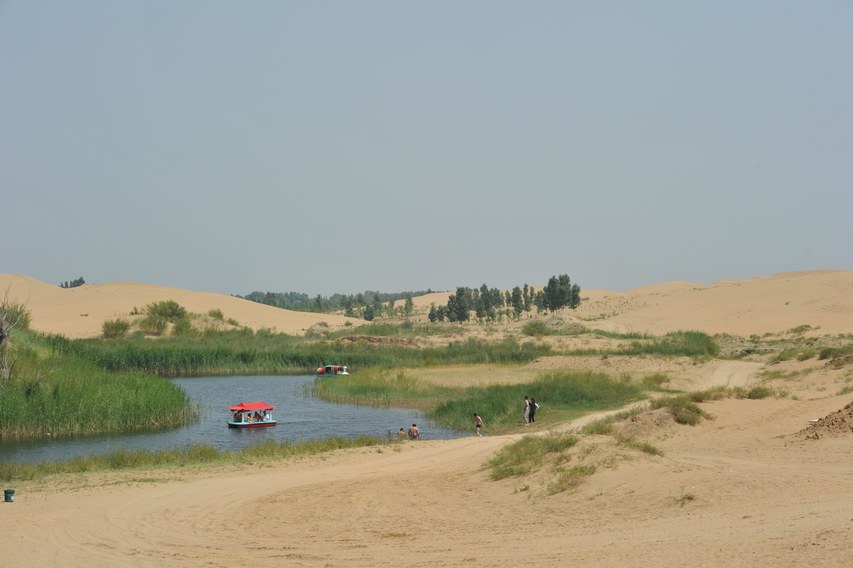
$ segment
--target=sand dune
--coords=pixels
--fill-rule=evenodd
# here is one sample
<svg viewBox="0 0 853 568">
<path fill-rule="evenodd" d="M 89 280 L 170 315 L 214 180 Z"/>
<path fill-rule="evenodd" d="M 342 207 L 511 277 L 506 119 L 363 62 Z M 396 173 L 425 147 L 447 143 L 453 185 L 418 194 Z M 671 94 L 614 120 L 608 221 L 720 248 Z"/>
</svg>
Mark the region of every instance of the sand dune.
<svg viewBox="0 0 853 568">
<path fill-rule="evenodd" d="M 853 327 L 853 271 L 814 271 L 781 274 L 738 281 L 722 281 L 707 286 L 678 282 L 649 286 L 625 292 L 585 292 L 581 295 L 588 299 L 573 314 L 591 326 L 615 331 L 659 334 L 682 329 L 701 330 L 712 334 L 721 333 L 744 336 L 783 332 L 796 327 L 807 325 L 814 328 L 813 334 L 850 333 Z"/>
<path fill-rule="evenodd" d="M 722 281 L 707 285 L 679 281 L 656 284 L 627 291 L 583 290 L 583 304 L 576 310 L 566 310 L 566 315 L 576 318 L 587 326 L 613 331 L 658 334 L 684 329 L 745 336 L 781 332 L 800 326 L 810 325 L 812 335 L 853 332 L 853 271 L 827 270 L 772 275 L 737 281 Z M 58 333 L 74 338 L 99 336 L 105 320 L 128 316 L 135 308 L 140 310 L 153 301 L 174 300 L 192 312 L 202 314 L 218 309 L 241 325 L 256 329 L 265 328 L 298 335 L 323 322 L 331 328 L 364 324 L 363 320 L 330 314 L 318 314 L 283 310 L 220 294 L 184 290 L 134 282 L 87 284 L 77 288 L 65 289 L 24 276 L 0 274 L 0 293 L 7 291 L 12 298 L 26 303 L 32 314 L 32 327 L 39 331 Z M 451 292 L 437 292 L 414 298 L 414 306 L 422 318 L 431 305 L 445 305 Z"/>
<path fill-rule="evenodd" d="M 135 309 L 141 311 L 150 303 L 173 300 L 192 313 L 205 314 L 214 309 L 221 310 L 226 318 L 256 330 L 265 328 L 288 334 L 301 334 L 313 326 L 323 323 L 334 329 L 350 324 L 362 325 L 363 321 L 338 315 L 301 312 L 281 309 L 226 295 L 185 290 L 154 285 L 131 282 L 100 284 L 87 284 L 75 288 L 65 289 L 21 275 L 0 275 L 0 296 L 8 290 L 9 297 L 27 305 L 32 317 L 32 328 L 38 331 L 62 334 L 71 338 L 95 337 L 101 335 L 103 321 L 120 317 L 132 319 L 130 315 Z"/>
</svg>

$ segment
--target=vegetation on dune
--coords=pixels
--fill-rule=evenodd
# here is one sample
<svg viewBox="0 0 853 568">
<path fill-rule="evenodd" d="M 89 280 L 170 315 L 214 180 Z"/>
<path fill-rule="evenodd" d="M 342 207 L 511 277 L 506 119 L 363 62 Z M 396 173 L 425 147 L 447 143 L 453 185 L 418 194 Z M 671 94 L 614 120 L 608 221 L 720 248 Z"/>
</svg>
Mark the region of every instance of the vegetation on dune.
<svg viewBox="0 0 853 568">
<path fill-rule="evenodd" d="M 567 462 L 569 458 L 566 452 L 575 446 L 579 440 L 577 436 L 569 434 L 550 433 L 542 436 L 525 436 L 518 441 L 504 447 L 492 458 L 486 462 L 485 466 L 489 471 L 489 475 L 492 480 L 499 480 L 527 474 L 541 466 L 546 457 L 553 457 L 554 461 Z"/>
<path fill-rule="evenodd" d="M 540 436 L 527 436 L 504 447 L 484 465 L 491 480 L 496 481 L 514 477 L 524 477 L 541 470 L 547 471 L 543 482 L 543 490 L 546 495 L 552 495 L 576 488 L 589 476 L 596 472 L 597 466 L 592 463 L 571 463 L 579 460 L 580 453 L 573 451 L 580 441 L 578 437 L 565 433 L 551 433 Z M 526 484 L 523 490 L 530 490 Z"/>
</svg>

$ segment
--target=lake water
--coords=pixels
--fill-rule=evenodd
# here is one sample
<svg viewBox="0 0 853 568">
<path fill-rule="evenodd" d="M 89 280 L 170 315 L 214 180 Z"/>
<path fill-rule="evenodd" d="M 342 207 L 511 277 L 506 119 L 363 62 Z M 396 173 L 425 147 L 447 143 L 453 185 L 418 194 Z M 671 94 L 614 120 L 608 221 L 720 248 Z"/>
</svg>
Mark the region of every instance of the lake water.
<svg viewBox="0 0 853 568">
<path fill-rule="evenodd" d="M 197 423 L 169 431 L 65 439 L 16 442 L 0 442 L 0 461 L 33 462 L 65 460 L 77 457 L 108 454 L 120 449 L 134 450 L 139 449 L 159 450 L 181 448 L 200 443 L 208 444 L 220 450 L 235 450 L 270 440 L 292 442 L 331 437 L 353 437 L 358 435 L 395 436 L 399 429 L 417 422 L 423 439 L 448 439 L 466 434 L 445 429 L 427 420 L 418 412 L 413 410 L 334 404 L 306 395 L 306 388 L 314 379 L 313 375 L 300 376 L 251 376 L 199 377 L 172 379 L 174 383 L 181 386 L 193 400 L 201 406 L 202 416 Z M 260 400 L 278 406 L 271 416 L 278 422 L 276 427 L 248 429 L 231 429 L 226 426 L 231 415 L 227 408 L 242 401 L 248 402 Z"/>
</svg>

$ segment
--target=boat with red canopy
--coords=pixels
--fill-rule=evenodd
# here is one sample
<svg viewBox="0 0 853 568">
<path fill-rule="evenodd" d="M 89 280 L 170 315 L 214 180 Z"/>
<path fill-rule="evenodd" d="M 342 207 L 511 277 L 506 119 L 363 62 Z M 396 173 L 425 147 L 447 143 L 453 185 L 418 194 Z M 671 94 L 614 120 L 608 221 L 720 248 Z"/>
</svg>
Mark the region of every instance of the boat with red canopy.
<svg viewBox="0 0 853 568">
<path fill-rule="evenodd" d="M 316 370 L 316 377 L 328 377 L 345 376 L 349 375 L 347 366 L 343 365 L 326 365 L 323 367 L 321 367 Z"/>
<path fill-rule="evenodd" d="M 233 413 L 232 419 L 228 421 L 228 428 L 254 428 L 275 426 L 277 423 L 271 416 L 270 411 L 278 407 L 271 405 L 263 401 L 257 401 L 255 402 L 241 402 L 237 405 L 229 406 L 229 410 Z"/>
</svg>

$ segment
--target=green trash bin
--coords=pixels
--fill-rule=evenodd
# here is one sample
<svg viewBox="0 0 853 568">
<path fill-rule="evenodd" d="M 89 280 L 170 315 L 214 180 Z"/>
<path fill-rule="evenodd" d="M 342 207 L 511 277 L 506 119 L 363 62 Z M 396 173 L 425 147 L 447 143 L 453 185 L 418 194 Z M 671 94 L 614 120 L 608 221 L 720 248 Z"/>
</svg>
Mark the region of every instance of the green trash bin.
<svg viewBox="0 0 853 568">
<path fill-rule="evenodd" d="M 14 501 L 14 497 L 15 491 L 14 489 L 8 489 L 4 490 L 5 502 L 10 503 Z"/>
</svg>

